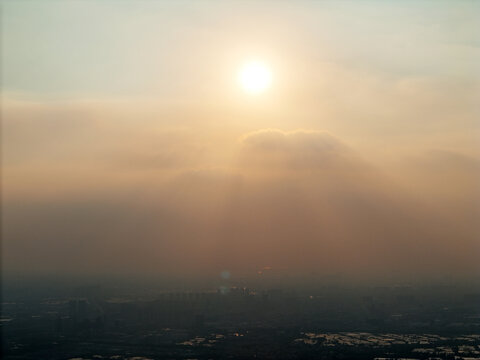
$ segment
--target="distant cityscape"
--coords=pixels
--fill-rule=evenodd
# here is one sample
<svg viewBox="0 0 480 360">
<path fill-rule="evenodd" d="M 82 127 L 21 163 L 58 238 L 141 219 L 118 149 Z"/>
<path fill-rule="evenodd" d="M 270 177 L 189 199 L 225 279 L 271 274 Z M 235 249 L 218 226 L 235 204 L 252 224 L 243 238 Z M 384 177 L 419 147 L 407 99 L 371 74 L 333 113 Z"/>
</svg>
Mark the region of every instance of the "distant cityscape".
<svg viewBox="0 0 480 360">
<path fill-rule="evenodd" d="M 171 291 L 146 294 L 126 287 L 119 291 L 100 286 L 79 287 L 72 291 L 60 286 L 47 297 L 42 294 L 9 291 L 2 304 L 3 359 L 128 359 L 132 360 L 151 359 L 357 359 L 480 359 L 480 293 L 457 287 L 347 287 L 317 286 L 312 288 L 255 290 L 247 287 L 225 286 L 203 291 Z"/>
<path fill-rule="evenodd" d="M 0 360 L 480 360 L 480 0 L 343 0 L 69 0 L 0 0 Z"/>
</svg>

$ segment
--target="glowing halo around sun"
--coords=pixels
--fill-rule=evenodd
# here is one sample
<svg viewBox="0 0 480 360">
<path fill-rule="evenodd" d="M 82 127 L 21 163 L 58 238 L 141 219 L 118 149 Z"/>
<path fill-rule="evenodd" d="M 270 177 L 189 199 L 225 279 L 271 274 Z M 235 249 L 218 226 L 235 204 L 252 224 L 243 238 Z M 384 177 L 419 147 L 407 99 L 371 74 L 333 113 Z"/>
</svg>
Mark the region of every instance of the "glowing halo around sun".
<svg viewBox="0 0 480 360">
<path fill-rule="evenodd" d="M 264 63 L 257 61 L 252 61 L 245 64 L 242 68 L 239 74 L 239 80 L 242 87 L 247 93 L 254 94 L 258 94 L 263 92 L 270 87 L 272 80 L 272 75 L 270 70 Z"/>
</svg>

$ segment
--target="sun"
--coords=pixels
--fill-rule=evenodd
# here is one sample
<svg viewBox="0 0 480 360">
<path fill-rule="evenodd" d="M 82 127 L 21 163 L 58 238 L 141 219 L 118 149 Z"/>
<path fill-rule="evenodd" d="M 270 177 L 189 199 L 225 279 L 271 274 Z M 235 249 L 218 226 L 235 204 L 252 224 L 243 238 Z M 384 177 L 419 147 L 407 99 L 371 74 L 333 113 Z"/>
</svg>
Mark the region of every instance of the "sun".
<svg viewBox="0 0 480 360">
<path fill-rule="evenodd" d="M 252 61 L 245 64 L 242 68 L 239 74 L 239 79 L 240 83 L 245 91 L 251 94 L 258 94 L 263 92 L 270 87 L 272 80 L 272 75 L 270 69 L 264 63 L 257 61 Z"/>
</svg>

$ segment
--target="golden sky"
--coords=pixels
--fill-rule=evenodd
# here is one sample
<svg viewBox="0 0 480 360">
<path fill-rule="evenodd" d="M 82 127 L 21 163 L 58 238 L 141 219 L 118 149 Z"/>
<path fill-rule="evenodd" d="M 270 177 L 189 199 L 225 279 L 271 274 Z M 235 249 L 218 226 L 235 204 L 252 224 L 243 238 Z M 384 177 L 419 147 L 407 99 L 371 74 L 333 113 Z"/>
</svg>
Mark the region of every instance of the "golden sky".
<svg viewBox="0 0 480 360">
<path fill-rule="evenodd" d="M 6 270 L 87 273 L 127 272 L 189 275 L 224 271 L 247 276 L 266 266 L 293 274 L 308 272 L 362 276 L 393 274 L 428 276 L 478 274 L 480 183 L 479 114 L 480 47 L 479 3 L 466 1 L 411 2 L 328 2 L 169 1 L 2 1 L 2 33 L 3 259 Z M 239 76 L 250 62 L 260 62 L 270 76 L 263 91 L 246 91 Z"/>
</svg>

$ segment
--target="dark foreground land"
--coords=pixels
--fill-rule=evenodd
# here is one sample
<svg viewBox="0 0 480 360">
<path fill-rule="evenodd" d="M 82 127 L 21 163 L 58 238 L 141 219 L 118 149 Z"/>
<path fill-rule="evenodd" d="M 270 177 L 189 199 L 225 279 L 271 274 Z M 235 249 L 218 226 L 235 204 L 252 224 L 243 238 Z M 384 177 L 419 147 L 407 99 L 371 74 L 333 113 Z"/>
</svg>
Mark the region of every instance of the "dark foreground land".
<svg viewBox="0 0 480 360">
<path fill-rule="evenodd" d="M 292 290 L 271 289 L 253 290 L 245 287 L 223 286 L 215 290 L 191 291 L 142 291 L 128 287 L 106 290 L 103 286 L 75 287 L 65 286 L 42 291 L 17 286 L 5 290 L 2 306 L 2 358 L 7 359 L 198 359 L 377 359 L 480 359 L 480 296 L 473 288 L 448 286 L 426 287 L 344 287 L 318 286 Z"/>
</svg>

